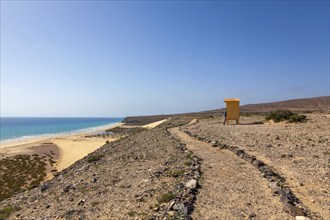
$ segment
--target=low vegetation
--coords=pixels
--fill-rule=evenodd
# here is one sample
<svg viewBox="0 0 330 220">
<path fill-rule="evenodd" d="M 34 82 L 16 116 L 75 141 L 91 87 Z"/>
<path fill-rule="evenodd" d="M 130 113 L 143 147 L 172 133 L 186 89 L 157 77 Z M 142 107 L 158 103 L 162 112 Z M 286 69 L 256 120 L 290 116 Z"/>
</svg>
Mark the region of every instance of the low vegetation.
<svg viewBox="0 0 330 220">
<path fill-rule="evenodd" d="M 162 195 L 157 199 L 159 204 L 171 202 L 170 201 L 175 198 L 175 195 L 171 192 L 167 193 L 166 193 Z"/>
<path fill-rule="evenodd" d="M 288 110 L 280 110 L 272 112 L 271 112 L 266 115 L 266 119 L 267 121 L 272 120 L 276 123 L 286 121 L 290 123 L 294 123 L 298 122 L 303 123 L 301 122 L 306 122 L 306 116 L 304 115 L 299 115 Z"/>
<path fill-rule="evenodd" d="M 99 153 L 95 153 L 93 154 L 88 156 L 87 159 L 88 162 L 91 163 L 95 161 L 99 161 L 103 156 L 103 155 Z"/>
<path fill-rule="evenodd" d="M 4 219 L 9 217 L 11 213 L 12 213 L 18 210 L 18 208 L 13 206 L 7 206 L 2 209 L 0 209 L 0 219 Z"/>
<path fill-rule="evenodd" d="M 33 155 L 27 155 L 23 154 L 10 157 L 2 158 L 0 161 L 0 201 L 10 197 L 16 193 L 20 192 L 39 186 L 46 176 L 47 157 L 41 157 L 37 154 Z"/>
<path fill-rule="evenodd" d="M 137 215 L 137 212 L 135 211 L 132 211 L 128 212 L 128 215 L 131 217 L 133 217 Z"/>
<path fill-rule="evenodd" d="M 168 171 L 167 174 L 168 175 L 172 177 L 175 177 L 176 178 L 181 176 L 184 175 L 185 171 L 183 170 L 171 170 L 173 171 Z"/>
</svg>

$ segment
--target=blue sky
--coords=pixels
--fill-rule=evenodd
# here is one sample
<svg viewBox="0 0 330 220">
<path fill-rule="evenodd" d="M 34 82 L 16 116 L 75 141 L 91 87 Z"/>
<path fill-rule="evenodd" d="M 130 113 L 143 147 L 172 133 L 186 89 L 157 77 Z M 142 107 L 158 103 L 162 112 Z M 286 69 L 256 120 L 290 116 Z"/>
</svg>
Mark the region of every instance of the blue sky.
<svg viewBox="0 0 330 220">
<path fill-rule="evenodd" d="M 329 1 L 135 1 L 1 1 L 1 116 L 120 116 L 158 114 L 200 111 L 224 107 L 223 99 L 227 97 L 239 97 L 244 104 L 329 95 Z"/>
</svg>

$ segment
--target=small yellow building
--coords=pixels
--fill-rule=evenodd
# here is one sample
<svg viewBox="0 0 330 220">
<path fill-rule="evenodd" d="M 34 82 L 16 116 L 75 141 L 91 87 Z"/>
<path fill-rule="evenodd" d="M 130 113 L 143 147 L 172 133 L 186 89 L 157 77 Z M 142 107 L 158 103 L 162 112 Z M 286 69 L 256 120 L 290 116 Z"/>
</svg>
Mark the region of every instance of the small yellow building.
<svg viewBox="0 0 330 220">
<path fill-rule="evenodd" d="M 225 98 L 224 101 L 226 104 L 226 118 L 225 123 L 228 124 L 228 121 L 231 120 L 235 120 L 237 125 L 239 123 L 239 119 L 240 115 L 239 106 L 240 99 L 238 98 Z"/>
</svg>

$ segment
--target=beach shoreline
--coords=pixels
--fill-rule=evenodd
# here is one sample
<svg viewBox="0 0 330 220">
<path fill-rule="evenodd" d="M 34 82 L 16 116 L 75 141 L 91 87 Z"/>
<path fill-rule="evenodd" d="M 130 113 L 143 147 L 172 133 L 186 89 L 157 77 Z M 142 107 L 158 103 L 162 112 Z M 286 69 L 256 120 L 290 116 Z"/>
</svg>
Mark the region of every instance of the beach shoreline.
<svg viewBox="0 0 330 220">
<path fill-rule="evenodd" d="M 3 158 L 22 154 L 26 154 L 30 155 L 37 154 L 41 155 L 49 153 L 51 150 L 55 153 L 54 157 L 56 163 L 52 167 L 48 166 L 46 179 L 51 179 L 51 170 L 55 169 L 59 172 L 101 147 L 108 142 L 112 142 L 120 138 L 106 135 L 97 135 L 101 132 L 105 132 L 118 127 L 126 127 L 125 123 L 119 122 L 97 127 L 82 131 L 78 133 L 74 132 L 75 133 L 70 132 L 58 134 L 59 135 L 53 134 L 46 137 L 45 136 L 26 139 L 27 140 L 14 140 L 7 143 L 0 143 L 0 159 Z M 162 120 L 154 122 L 141 126 L 132 126 L 135 127 L 141 127 L 147 129 L 151 129 L 165 122 L 167 120 Z M 52 149 L 48 147 L 51 143 Z M 57 151 L 52 148 L 57 147 Z"/>
<path fill-rule="evenodd" d="M 2 186 L 0 196 L 0 201 L 7 198 L 20 191 L 28 190 L 54 178 L 60 173 L 77 162 L 105 145 L 115 141 L 119 139 L 127 137 L 143 130 L 149 130 L 166 121 L 164 120 L 151 123 L 144 126 L 137 126 L 126 128 L 125 123 L 118 123 L 79 133 L 71 134 L 57 135 L 50 138 L 40 138 L 28 140 L 24 142 L 21 141 L 13 142 L 5 147 L 0 148 L 0 161 L 3 173 L 1 184 Z M 10 185 L 12 187 L 6 188 L 6 185 Z"/>
<path fill-rule="evenodd" d="M 54 134 L 50 136 L 33 138 L 25 140 L 17 140 L 6 143 L 1 143 L 0 154 L 1 158 L 13 156 L 21 154 L 27 154 L 31 155 L 36 154 L 44 154 L 46 150 L 50 151 L 49 146 L 48 148 L 49 143 L 58 148 L 55 155 L 56 161 L 55 167 L 58 172 L 68 167 L 78 160 L 86 156 L 97 149 L 102 146 L 108 141 L 110 142 L 116 140 L 115 138 L 94 137 L 92 138 L 85 136 L 100 132 L 118 127 L 123 125 L 123 123 L 116 123 L 108 125 L 97 127 L 98 128 L 78 133 L 66 133 L 58 135 Z M 50 169 L 48 169 L 48 174 L 50 174 Z"/>
<path fill-rule="evenodd" d="M 76 130 L 65 132 L 57 133 L 34 135 L 23 137 L 4 140 L 0 141 L 0 150 L 4 148 L 12 147 L 16 147 L 22 145 L 29 144 L 45 140 L 49 140 L 53 138 L 63 137 L 81 135 L 86 134 L 92 134 L 98 132 L 104 131 L 110 129 L 114 127 L 120 126 L 124 123 L 120 122 L 115 122 L 117 123 L 112 123 L 105 125 L 83 129 Z"/>
</svg>

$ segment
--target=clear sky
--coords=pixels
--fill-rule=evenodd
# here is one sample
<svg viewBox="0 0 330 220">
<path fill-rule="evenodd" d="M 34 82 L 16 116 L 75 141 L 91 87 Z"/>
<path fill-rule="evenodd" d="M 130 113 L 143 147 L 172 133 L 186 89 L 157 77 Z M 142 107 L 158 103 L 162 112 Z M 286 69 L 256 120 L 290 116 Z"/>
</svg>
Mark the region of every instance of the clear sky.
<svg viewBox="0 0 330 220">
<path fill-rule="evenodd" d="M 224 107 L 223 98 L 228 97 L 239 97 L 242 104 L 265 102 L 329 95 L 329 1 L 135 1 L 5 1 L 1 0 L 1 116 L 123 116 L 190 112 L 214 109 Z"/>
</svg>

